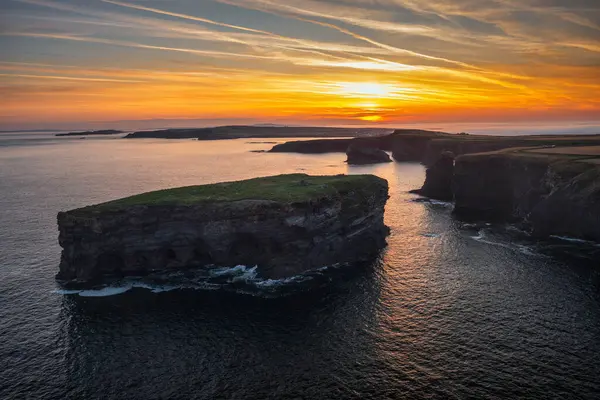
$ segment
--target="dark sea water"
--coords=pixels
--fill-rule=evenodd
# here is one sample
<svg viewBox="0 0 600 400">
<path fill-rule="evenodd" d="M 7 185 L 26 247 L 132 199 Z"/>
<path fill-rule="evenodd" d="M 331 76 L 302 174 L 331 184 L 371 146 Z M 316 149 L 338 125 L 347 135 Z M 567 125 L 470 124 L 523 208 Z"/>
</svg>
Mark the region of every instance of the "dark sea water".
<svg viewBox="0 0 600 400">
<path fill-rule="evenodd" d="M 271 147 L 262 140 L 200 141 L 123 140 L 118 138 L 54 139 L 47 134 L 0 135 L 0 399 L 518 399 L 600 399 L 600 247 L 559 238 L 539 244 L 511 225 L 465 224 L 452 218 L 450 204 L 422 201 L 406 192 L 422 184 L 424 168 L 412 162 L 348 168 L 341 154 L 318 155 L 264 154 L 249 152 Z M 54 280 L 60 257 L 55 214 L 59 211 L 155 189 L 292 172 L 323 174 L 348 173 L 374 173 L 389 180 L 391 197 L 386 207 L 386 222 L 391 228 L 388 247 L 374 263 L 351 269 L 331 269 L 318 272 L 306 282 L 257 281 L 249 267 L 231 271 L 231 278 L 248 282 L 254 295 L 234 293 L 190 278 L 171 284 L 133 280 L 85 291 L 66 292 Z"/>
</svg>

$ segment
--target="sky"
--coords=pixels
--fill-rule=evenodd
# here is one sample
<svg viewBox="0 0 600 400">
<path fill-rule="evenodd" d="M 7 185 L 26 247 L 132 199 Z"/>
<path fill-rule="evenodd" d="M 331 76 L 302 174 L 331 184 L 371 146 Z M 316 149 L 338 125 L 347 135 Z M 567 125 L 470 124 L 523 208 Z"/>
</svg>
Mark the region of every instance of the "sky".
<svg viewBox="0 0 600 400">
<path fill-rule="evenodd" d="M 261 123 L 355 126 L 401 126 L 407 124 L 516 123 L 562 124 L 600 122 L 600 0 L 155 0 L 0 0 L 0 129 L 99 127 L 143 121 L 149 126 Z"/>
</svg>

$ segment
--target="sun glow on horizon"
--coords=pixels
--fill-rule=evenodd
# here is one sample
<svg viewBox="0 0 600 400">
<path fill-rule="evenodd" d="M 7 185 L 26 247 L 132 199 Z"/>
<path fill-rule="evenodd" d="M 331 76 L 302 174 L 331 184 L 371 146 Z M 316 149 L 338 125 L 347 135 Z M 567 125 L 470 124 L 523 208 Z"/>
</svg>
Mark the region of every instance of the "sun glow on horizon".
<svg viewBox="0 0 600 400">
<path fill-rule="evenodd" d="M 392 97 L 397 90 L 392 84 L 384 84 L 373 82 L 341 82 L 335 85 L 337 86 L 335 91 L 340 95 L 348 97 L 371 98 L 387 98 Z"/>
<path fill-rule="evenodd" d="M 84 2 L 48 0 L 18 0 L 0 3 L 0 46 L 5 56 L 0 63 L 0 129 L 12 129 L 84 126 L 144 120 L 161 127 L 162 120 L 179 120 L 187 126 L 199 121 L 207 125 L 272 121 L 283 124 L 339 125 L 383 122 L 387 124 L 497 122 L 600 121 L 599 74 L 600 48 L 586 29 L 595 26 L 586 12 L 567 0 L 555 0 L 561 7 L 551 8 L 536 0 L 510 1 L 480 0 L 476 5 L 470 0 L 400 2 L 396 0 L 325 2 L 238 0 L 174 0 L 158 2 L 152 7 L 127 0 Z M 465 18 L 464 24 L 456 25 L 457 16 Z M 440 16 L 433 22 L 430 13 Z"/>
<path fill-rule="evenodd" d="M 378 115 L 371 115 L 367 116 L 363 116 L 358 119 L 369 122 L 380 122 L 383 118 L 382 116 Z"/>
</svg>

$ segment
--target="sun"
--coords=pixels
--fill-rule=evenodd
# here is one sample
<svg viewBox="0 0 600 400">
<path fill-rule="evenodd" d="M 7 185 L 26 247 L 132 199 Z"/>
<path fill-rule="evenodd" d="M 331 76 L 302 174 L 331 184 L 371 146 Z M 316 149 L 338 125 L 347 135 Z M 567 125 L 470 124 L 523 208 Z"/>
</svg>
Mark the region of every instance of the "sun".
<svg viewBox="0 0 600 400">
<path fill-rule="evenodd" d="M 363 116 L 358 119 L 360 119 L 364 121 L 373 122 L 377 122 L 382 120 L 383 118 L 382 116 L 378 115 L 370 115 L 368 116 Z"/>
<path fill-rule="evenodd" d="M 372 82 L 341 82 L 336 84 L 338 93 L 344 96 L 349 97 L 372 98 L 384 98 L 392 96 L 394 92 L 394 87 L 391 85 Z"/>
</svg>

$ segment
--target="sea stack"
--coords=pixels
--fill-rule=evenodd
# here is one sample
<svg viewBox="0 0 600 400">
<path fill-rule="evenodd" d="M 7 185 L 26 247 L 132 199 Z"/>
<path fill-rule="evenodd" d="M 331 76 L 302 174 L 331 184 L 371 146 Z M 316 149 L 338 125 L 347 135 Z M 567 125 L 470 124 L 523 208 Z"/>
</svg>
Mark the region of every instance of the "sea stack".
<svg viewBox="0 0 600 400">
<path fill-rule="evenodd" d="M 347 163 L 351 165 L 360 165 L 392 162 L 388 154 L 384 151 L 380 149 L 366 146 L 362 145 L 358 142 L 349 145 L 349 146 L 346 152 L 347 156 Z"/>
<path fill-rule="evenodd" d="M 366 261 L 375 257 L 386 244 L 385 239 L 389 231 L 383 221 L 384 207 L 388 197 L 388 185 L 386 180 L 370 175 L 309 176 L 304 174 L 293 174 L 252 179 L 243 181 L 177 188 L 151 192 L 58 214 L 59 242 L 63 250 L 58 278 L 62 280 L 84 282 L 96 280 L 106 276 L 139 275 L 185 267 L 209 268 L 241 265 L 256 266 L 259 277 L 277 279 L 288 277 L 333 264 Z"/>
</svg>

